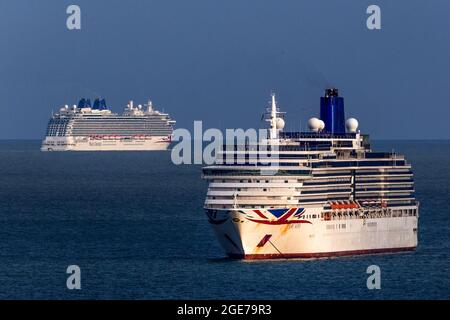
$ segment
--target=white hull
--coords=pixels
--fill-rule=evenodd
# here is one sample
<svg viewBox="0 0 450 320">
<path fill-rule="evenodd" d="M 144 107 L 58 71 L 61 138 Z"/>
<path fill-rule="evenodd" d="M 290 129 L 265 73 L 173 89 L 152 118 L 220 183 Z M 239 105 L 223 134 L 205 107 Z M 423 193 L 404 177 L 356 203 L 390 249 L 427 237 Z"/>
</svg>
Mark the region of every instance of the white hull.
<svg viewBox="0 0 450 320">
<path fill-rule="evenodd" d="M 417 245 L 417 234 L 418 216 L 400 216 L 364 218 L 360 217 L 332 219 L 328 221 L 320 217 L 321 208 L 308 208 L 302 216 L 302 222 L 298 223 L 299 219 L 287 220 L 281 224 L 269 224 L 250 221 L 251 218 L 256 218 L 253 210 L 218 210 L 207 214 L 222 247 L 229 256 L 234 258 L 255 259 L 280 258 L 304 258 L 323 257 L 390 252 L 413 250 Z"/>
<path fill-rule="evenodd" d="M 41 151 L 150 151 L 167 150 L 170 144 L 170 138 L 163 136 L 152 136 L 151 138 L 139 139 L 141 138 L 118 139 L 102 139 L 104 138 L 95 139 L 88 137 L 46 137 L 42 144 Z"/>
</svg>

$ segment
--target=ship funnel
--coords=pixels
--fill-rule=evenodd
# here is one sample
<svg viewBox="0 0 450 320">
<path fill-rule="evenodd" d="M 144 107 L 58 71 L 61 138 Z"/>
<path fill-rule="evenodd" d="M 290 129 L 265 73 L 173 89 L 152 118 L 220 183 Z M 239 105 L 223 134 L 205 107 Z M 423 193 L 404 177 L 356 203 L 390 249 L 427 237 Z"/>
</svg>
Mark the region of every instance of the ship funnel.
<svg viewBox="0 0 450 320">
<path fill-rule="evenodd" d="M 107 107 L 105 99 L 104 98 L 100 100 L 100 101 L 99 109 L 101 110 L 105 110 L 109 108 Z"/>
<path fill-rule="evenodd" d="M 100 109 L 100 99 L 98 98 L 97 97 L 94 101 L 93 105 L 93 109 Z"/>
<path fill-rule="evenodd" d="M 344 105 L 344 101 L 343 97 L 338 97 L 338 89 L 334 88 L 329 88 L 325 90 L 325 95 L 320 100 L 320 118 L 324 121 L 325 125 L 324 132 L 331 133 L 345 133 L 345 120 Z"/>
<path fill-rule="evenodd" d="M 83 98 L 79 100 L 78 104 L 78 108 L 84 108 L 86 104 L 86 100 L 87 99 Z"/>
</svg>

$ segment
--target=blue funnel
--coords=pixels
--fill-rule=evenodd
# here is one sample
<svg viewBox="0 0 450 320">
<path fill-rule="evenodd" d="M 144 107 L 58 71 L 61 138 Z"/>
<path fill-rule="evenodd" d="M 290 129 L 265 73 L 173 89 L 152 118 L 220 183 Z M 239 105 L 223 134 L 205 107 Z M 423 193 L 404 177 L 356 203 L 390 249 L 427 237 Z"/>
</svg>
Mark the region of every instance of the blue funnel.
<svg viewBox="0 0 450 320">
<path fill-rule="evenodd" d="M 335 88 L 325 89 L 325 96 L 321 97 L 320 116 L 321 120 L 325 122 L 325 127 L 323 131 L 329 133 L 345 133 L 345 120 L 344 105 L 344 101 L 343 97 L 338 97 L 338 90 Z"/>
<path fill-rule="evenodd" d="M 78 104 L 78 108 L 84 108 L 86 104 L 86 100 L 87 99 L 83 98 L 79 100 Z"/>
<path fill-rule="evenodd" d="M 106 103 L 105 99 L 101 99 L 100 102 L 100 107 L 99 105 L 100 110 L 104 110 L 108 109 L 106 105 Z"/>
<path fill-rule="evenodd" d="M 94 101 L 92 109 L 98 109 L 96 110 L 100 109 L 100 99 L 98 98 L 97 97 Z"/>
</svg>

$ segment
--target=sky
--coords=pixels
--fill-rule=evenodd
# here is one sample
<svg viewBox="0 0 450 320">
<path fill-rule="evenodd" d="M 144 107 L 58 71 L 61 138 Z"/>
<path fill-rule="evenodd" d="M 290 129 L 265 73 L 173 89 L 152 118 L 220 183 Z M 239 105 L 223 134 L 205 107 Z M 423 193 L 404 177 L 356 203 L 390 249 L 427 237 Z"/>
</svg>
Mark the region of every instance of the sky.
<svg viewBox="0 0 450 320">
<path fill-rule="evenodd" d="M 319 115 L 320 97 L 327 86 L 337 87 L 345 100 L 346 116 L 358 118 L 361 131 L 376 139 L 450 139 L 450 0 L 415 1 L 343 0 L 189 0 L 120 1 L 114 0 L 27 0 L 0 0 L 0 139 L 42 139 L 52 111 L 66 104 L 73 105 L 82 97 L 103 97 L 115 112 L 121 112 L 129 99 L 142 104 L 150 98 L 155 106 L 169 113 L 177 122 L 176 128 L 192 129 L 194 120 L 203 120 L 203 128 L 262 128 L 261 115 L 268 105 L 271 91 L 276 93 L 279 106 L 286 114 L 286 130 L 305 130 L 308 118 Z M 81 30 L 68 30 L 66 26 L 67 8 L 72 3 L 81 7 Z M 367 6 L 377 4 L 381 10 L 381 30 L 369 30 L 366 26 Z"/>
</svg>

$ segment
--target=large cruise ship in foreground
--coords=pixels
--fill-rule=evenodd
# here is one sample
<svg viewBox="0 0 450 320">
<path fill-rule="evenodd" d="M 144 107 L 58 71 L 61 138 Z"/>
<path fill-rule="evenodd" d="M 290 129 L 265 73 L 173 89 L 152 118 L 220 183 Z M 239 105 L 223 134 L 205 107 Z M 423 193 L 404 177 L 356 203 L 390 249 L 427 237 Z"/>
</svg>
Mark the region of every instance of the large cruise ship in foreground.
<svg viewBox="0 0 450 320">
<path fill-rule="evenodd" d="M 105 99 L 95 99 L 92 107 L 89 99 L 81 99 L 78 104 L 70 108 L 66 105 L 60 109 L 58 113 L 53 114 L 48 124 L 46 135 L 41 147 L 41 151 L 128 151 L 151 150 L 166 150 L 171 142 L 171 137 L 175 121 L 170 119 L 169 115 L 153 109 L 151 101 L 144 105 L 134 106 L 131 100 L 121 115 L 112 112 L 106 105 Z"/>
<path fill-rule="evenodd" d="M 311 132 L 283 132 L 284 123 L 273 96 L 267 119 L 270 124 L 270 135 L 264 146 L 261 142 L 232 150 L 224 148 L 217 156 L 215 165 L 204 167 L 202 177 L 210 182 L 204 206 L 208 218 L 222 247 L 230 257 L 249 259 L 284 258 L 308 258 L 405 251 L 414 249 L 417 245 L 419 205 L 415 198 L 413 175 L 410 165 L 403 156 L 392 152 L 372 152 L 367 136 L 360 133 L 357 120 L 352 118 L 345 121 L 343 98 L 338 95 L 337 89 L 327 89 L 321 100 L 320 119 L 312 118 L 308 122 Z M 273 170 L 273 161 L 277 162 L 278 170 Z M 249 163 L 258 155 L 258 163 Z M 245 161 L 237 163 L 239 157 Z M 270 160 L 272 166 L 267 165 Z"/>
</svg>

